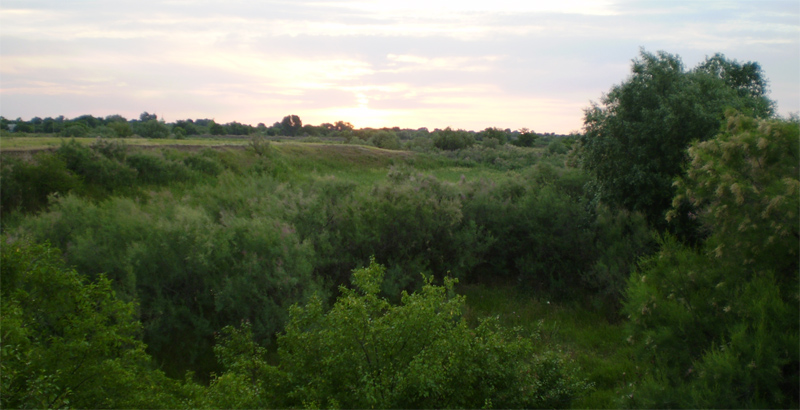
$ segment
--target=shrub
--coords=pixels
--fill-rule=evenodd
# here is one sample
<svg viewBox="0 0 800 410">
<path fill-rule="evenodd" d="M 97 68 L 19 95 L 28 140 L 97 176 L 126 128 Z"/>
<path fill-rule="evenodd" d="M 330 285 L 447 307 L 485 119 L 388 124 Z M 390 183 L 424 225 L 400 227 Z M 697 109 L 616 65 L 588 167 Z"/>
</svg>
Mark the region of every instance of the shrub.
<svg viewBox="0 0 800 410">
<path fill-rule="evenodd" d="M 711 235 L 696 249 L 686 248 L 670 237 L 662 239 L 660 254 L 645 260 L 640 272 L 630 278 L 625 310 L 631 319 L 629 324 L 630 338 L 642 358 L 655 364 L 644 381 L 635 389 L 633 406 L 655 406 L 779 408 L 797 407 L 800 400 L 800 353 L 797 348 L 800 343 L 798 260 L 799 238 L 797 211 L 800 207 L 800 190 L 797 141 L 800 135 L 798 122 L 774 120 L 757 120 L 729 112 L 725 131 L 708 141 L 694 143 L 689 151 L 690 160 L 687 175 L 676 183 L 678 193 L 670 216 L 675 218 L 682 200 L 689 200 L 699 211 L 698 218 Z"/>
<path fill-rule="evenodd" d="M 90 195 L 101 196 L 109 194 L 115 190 L 126 190 L 132 187 L 136 178 L 136 171 L 115 159 L 100 154 L 96 151 L 77 142 L 73 139 L 63 144 L 56 150 L 56 154 L 64 160 L 68 169 L 82 177 L 85 183 L 85 187 Z"/>
<path fill-rule="evenodd" d="M 434 132 L 432 136 L 434 146 L 442 150 L 449 150 L 451 151 L 465 148 L 473 145 L 475 141 L 474 137 L 466 131 L 460 130 L 455 131 L 448 127 L 445 129 Z"/>
<path fill-rule="evenodd" d="M 28 162 L 12 158 L 4 158 L 0 170 L 0 212 L 4 214 L 15 210 L 19 210 L 29 213 L 34 213 L 44 209 L 48 202 L 48 196 L 55 194 L 64 194 L 81 186 L 81 178 L 67 168 L 66 164 L 59 156 L 48 153 L 42 153 L 35 156 L 33 161 Z"/>
<path fill-rule="evenodd" d="M 353 271 L 354 289 L 341 288 L 341 294 L 330 311 L 324 312 L 320 299 L 313 299 L 306 307 L 292 307 L 290 321 L 279 340 L 279 368 L 287 376 L 273 379 L 273 388 L 285 393 L 286 402 L 278 404 L 293 407 L 302 405 L 333 406 L 348 408 L 451 408 L 496 406 L 500 408 L 567 407 L 575 396 L 584 392 L 589 387 L 571 372 L 559 356 L 552 354 L 536 354 L 534 340 L 521 334 L 521 329 L 504 329 L 493 319 L 486 320 L 475 329 L 470 329 L 461 315 L 465 297 L 452 295 L 454 280 L 446 279 L 443 286 L 434 286 L 428 277 L 421 291 L 413 294 L 403 293 L 400 305 L 395 306 L 378 296 L 385 270 L 373 260 L 367 268 Z"/>
<path fill-rule="evenodd" d="M 139 337 L 141 326 L 134 318 L 135 306 L 116 299 L 110 281 L 102 277 L 93 282 L 88 281 L 74 270 L 68 269 L 59 257 L 59 251 L 48 246 L 17 241 L 12 243 L 4 237 L 0 242 L 0 265 L 3 281 L 0 315 L 2 319 L 2 359 L 0 363 L 0 404 L 4 408 L 45 408 L 66 407 L 89 408 L 149 408 L 178 406 L 178 402 L 170 393 L 179 386 L 151 367 L 150 359 Z"/>
</svg>

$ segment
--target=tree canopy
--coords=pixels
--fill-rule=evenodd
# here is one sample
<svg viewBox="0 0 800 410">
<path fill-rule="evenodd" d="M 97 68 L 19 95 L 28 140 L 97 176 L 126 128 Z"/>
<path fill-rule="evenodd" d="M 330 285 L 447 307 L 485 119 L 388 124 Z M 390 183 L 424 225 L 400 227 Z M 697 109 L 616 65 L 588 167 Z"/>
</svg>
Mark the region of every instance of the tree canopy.
<svg viewBox="0 0 800 410">
<path fill-rule="evenodd" d="M 592 177 L 591 187 L 597 200 L 634 211 L 642 211 L 652 225 L 663 229 L 666 225 L 664 218 L 675 192 L 672 185 L 674 178 L 680 176 L 686 161 L 686 149 L 692 140 L 708 140 L 718 131 L 726 108 L 733 108 L 760 118 L 773 115 L 773 103 L 766 98 L 767 85 L 758 64 L 730 61 L 720 54 L 708 59 L 693 70 L 686 71 L 679 57 L 663 52 L 653 54 L 642 50 L 639 58 L 633 61 L 631 76 L 619 85 L 615 85 L 601 100 L 584 111 L 585 134 L 581 136 L 579 155 L 582 164 Z"/>
</svg>

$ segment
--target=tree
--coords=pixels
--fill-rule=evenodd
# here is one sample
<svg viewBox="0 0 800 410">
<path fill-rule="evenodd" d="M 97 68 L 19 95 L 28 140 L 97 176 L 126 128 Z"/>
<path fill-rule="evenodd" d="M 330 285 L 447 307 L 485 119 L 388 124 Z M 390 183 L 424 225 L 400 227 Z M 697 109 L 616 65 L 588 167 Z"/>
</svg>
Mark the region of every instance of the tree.
<svg viewBox="0 0 800 410">
<path fill-rule="evenodd" d="M 445 128 L 447 129 L 434 131 L 433 140 L 434 146 L 440 149 L 453 151 L 469 147 L 475 144 L 475 138 L 469 133 L 463 130 L 453 130 L 449 127 Z"/>
<path fill-rule="evenodd" d="M 302 129 L 302 122 L 297 115 L 286 115 L 281 122 L 281 127 L 286 136 L 296 136 Z"/>
<path fill-rule="evenodd" d="M 173 133 L 176 128 L 182 128 L 185 135 L 199 135 L 199 131 L 196 125 L 191 119 L 185 120 L 178 120 L 173 127 Z"/>
<path fill-rule="evenodd" d="M 485 141 L 489 139 L 493 139 L 497 140 L 497 143 L 501 145 L 506 143 L 508 137 L 506 131 L 503 130 L 496 127 L 490 127 L 481 132 L 482 139 Z"/>
<path fill-rule="evenodd" d="M 743 408 L 796 408 L 800 400 L 800 351 L 800 313 L 798 272 L 800 188 L 800 123 L 775 120 L 757 120 L 731 111 L 727 117 L 725 131 L 709 141 L 693 143 L 689 151 L 690 160 L 687 174 L 677 182 L 678 191 L 670 217 L 676 216 L 683 201 L 691 201 L 697 210 L 696 216 L 711 235 L 698 249 L 687 248 L 668 236 L 662 240 L 660 253 L 641 262 L 641 271 L 630 278 L 624 311 L 629 317 L 630 339 L 641 359 L 652 364 L 632 394 L 634 407 Z"/>
<path fill-rule="evenodd" d="M 138 338 L 142 326 L 134 320 L 135 306 L 116 299 L 109 280 L 102 277 L 92 284 L 73 270 L 66 268 L 57 251 L 49 246 L 10 241 L 0 238 L 0 256 L 3 282 L 0 315 L 2 319 L 2 341 L 0 367 L 0 381 L 2 389 L 0 404 L 4 408 L 137 408 L 176 407 L 179 403 L 170 397 L 168 390 L 179 386 L 152 368 L 144 345 Z"/>
<path fill-rule="evenodd" d="M 705 141 L 717 133 L 726 108 L 732 107 L 758 117 L 767 117 L 772 114 L 771 103 L 765 98 L 766 84 L 756 63 L 741 64 L 728 62 L 719 54 L 687 73 L 679 57 L 662 52 L 651 54 L 642 50 L 639 59 L 633 60 L 632 75 L 620 85 L 616 85 L 597 103 L 585 110 L 585 132 L 580 138 L 579 158 L 583 168 L 594 178 L 590 186 L 599 201 L 631 210 L 643 212 L 651 225 L 661 229 L 667 227 L 664 218 L 675 192 L 672 183 L 675 177 L 681 176 L 686 162 L 686 149 L 692 140 Z M 690 224 L 685 221 L 672 229 Z"/>
<path fill-rule="evenodd" d="M 142 113 L 141 112 L 139 119 L 140 122 L 146 122 L 152 120 L 157 120 L 158 118 L 156 114 L 151 114 L 146 111 Z"/>
<path fill-rule="evenodd" d="M 522 147 L 532 147 L 538 137 L 536 133 L 531 130 L 527 128 L 522 128 L 519 130 L 519 134 L 516 140 L 512 141 L 514 145 Z"/>
<path fill-rule="evenodd" d="M 127 121 L 112 121 L 114 122 L 109 122 L 108 127 L 119 137 L 127 137 L 132 135 L 133 131 L 130 125 Z"/>
<path fill-rule="evenodd" d="M 209 125 L 209 131 L 211 135 L 221 135 L 225 134 L 225 128 L 221 125 L 212 120 Z"/>
<path fill-rule="evenodd" d="M 151 119 L 143 123 L 138 124 L 136 128 L 136 132 L 140 135 L 145 138 L 150 138 L 163 139 L 169 137 L 169 128 L 163 123 L 155 119 Z"/>
</svg>

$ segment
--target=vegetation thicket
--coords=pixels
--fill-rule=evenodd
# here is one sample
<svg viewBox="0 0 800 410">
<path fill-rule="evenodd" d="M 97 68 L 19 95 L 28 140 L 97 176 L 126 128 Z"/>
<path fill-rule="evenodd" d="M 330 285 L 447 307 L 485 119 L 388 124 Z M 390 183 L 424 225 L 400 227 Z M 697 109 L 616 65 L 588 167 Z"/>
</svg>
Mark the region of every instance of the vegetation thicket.
<svg viewBox="0 0 800 410">
<path fill-rule="evenodd" d="M 3 154 L 0 170 L 1 254 L 0 407 L 228 408 L 365 407 L 398 408 L 459 407 L 545 408 L 688 407 L 787 408 L 798 407 L 800 312 L 798 251 L 800 247 L 800 122 L 775 117 L 760 67 L 715 56 L 687 72 L 676 55 L 642 52 L 629 77 L 585 112 L 585 134 L 565 136 L 489 127 L 480 132 L 451 129 L 357 129 L 344 121 L 313 126 L 290 114 L 271 126 L 186 119 L 171 124 L 145 111 L 136 121 L 117 116 L 0 121 L 4 146 L 25 135 L 68 137 L 53 149 L 26 155 Z M 135 135 L 160 141 L 184 139 L 193 149 L 126 144 Z M 208 141 L 237 141 L 238 145 L 202 149 Z"/>
</svg>

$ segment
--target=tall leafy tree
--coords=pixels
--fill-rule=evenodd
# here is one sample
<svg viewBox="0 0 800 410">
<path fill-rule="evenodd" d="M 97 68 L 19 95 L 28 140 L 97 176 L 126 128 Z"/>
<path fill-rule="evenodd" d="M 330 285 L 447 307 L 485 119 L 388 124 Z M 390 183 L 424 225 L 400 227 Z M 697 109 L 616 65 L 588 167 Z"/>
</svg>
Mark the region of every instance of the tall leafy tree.
<svg viewBox="0 0 800 410">
<path fill-rule="evenodd" d="M 299 116 L 295 115 L 289 115 L 285 116 L 281 122 L 281 127 L 284 133 L 289 136 L 295 136 L 301 131 L 303 126 Z"/>
<path fill-rule="evenodd" d="M 694 143 L 689 150 L 690 160 L 687 175 L 677 182 L 678 191 L 671 217 L 679 213 L 681 201 L 691 201 L 697 208 L 697 217 L 711 234 L 699 249 L 688 248 L 669 238 L 665 239 L 658 254 L 642 262 L 642 271 L 631 276 L 625 308 L 629 318 L 630 341 L 642 359 L 651 364 L 630 396 L 634 407 L 741 408 L 796 408 L 800 399 L 799 357 L 800 317 L 798 269 L 800 189 L 800 145 L 800 127 L 796 121 L 758 120 L 737 114 L 729 114 L 725 131 L 711 140 Z"/>
<path fill-rule="evenodd" d="M 659 228 L 667 227 L 664 218 L 674 196 L 673 179 L 681 174 L 686 162 L 686 149 L 692 140 L 708 140 L 718 131 L 726 108 L 734 108 L 757 117 L 767 117 L 773 115 L 772 102 L 766 98 L 767 84 L 757 63 L 741 64 L 727 60 L 720 53 L 708 59 L 693 70 L 686 71 L 679 57 L 663 52 L 653 54 L 642 50 L 639 58 L 633 61 L 631 76 L 619 85 L 615 85 L 601 100 L 585 110 L 585 133 L 580 139 L 579 155 L 583 166 L 592 176 L 591 186 L 598 200 L 609 204 L 644 213 L 651 224 Z M 683 222 L 675 226 L 687 226 Z"/>
</svg>

